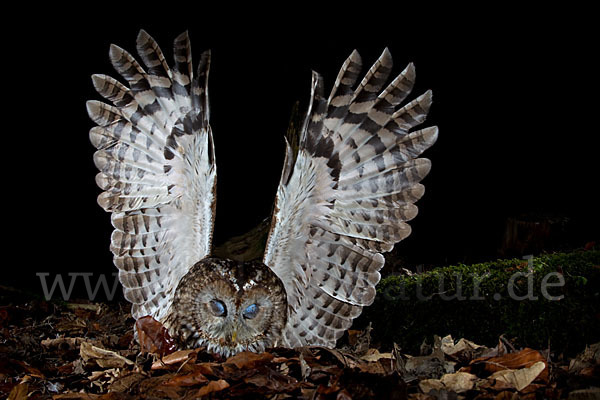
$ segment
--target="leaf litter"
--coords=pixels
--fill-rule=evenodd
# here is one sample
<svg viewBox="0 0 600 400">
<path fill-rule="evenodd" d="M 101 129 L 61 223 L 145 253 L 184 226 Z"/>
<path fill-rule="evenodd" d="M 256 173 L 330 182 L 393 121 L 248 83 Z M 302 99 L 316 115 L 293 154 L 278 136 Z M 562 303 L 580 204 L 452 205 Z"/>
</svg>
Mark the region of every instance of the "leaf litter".
<svg viewBox="0 0 600 400">
<path fill-rule="evenodd" d="M 552 361 L 546 352 L 528 348 L 517 349 L 502 336 L 492 349 L 464 338 L 454 340 L 450 335 L 434 338 L 432 345 L 424 343 L 418 355 L 404 354 L 396 344 L 389 349 L 371 348 L 370 326 L 363 330 L 350 330 L 345 338 L 346 345 L 338 349 L 310 346 L 294 349 L 274 348 L 262 353 L 243 352 L 228 358 L 207 353 L 204 349 L 177 350 L 175 343 L 161 324 L 149 317 L 138 320 L 135 325 L 139 343 L 135 340 L 128 306 L 119 303 L 101 304 L 58 304 L 40 301 L 31 301 L 0 307 L 0 397 L 11 399 L 182 399 L 211 398 L 243 399 L 250 398 L 295 399 L 522 399 L 598 398 L 600 382 L 600 343 L 589 346 L 574 359 Z"/>
</svg>

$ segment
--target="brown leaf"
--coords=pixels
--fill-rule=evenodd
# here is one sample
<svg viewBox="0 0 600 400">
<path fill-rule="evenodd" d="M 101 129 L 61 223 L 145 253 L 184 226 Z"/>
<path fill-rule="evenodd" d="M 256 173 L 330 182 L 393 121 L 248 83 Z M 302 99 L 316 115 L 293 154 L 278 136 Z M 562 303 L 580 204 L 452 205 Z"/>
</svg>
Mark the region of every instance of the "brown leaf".
<svg viewBox="0 0 600 400">
<path fill-rule="evenodd" d="M 312 368 L 311 359 L 318 360 L 320 364 L 325 365 L 323 366 L 331 365 L 333 360 L 337 360 L 340 366 L 345 367 L 352 368 L 357 367 L 357 363 L 358 364 L 353 355 L 346 351 L 318 346 L 311 346 L 303 349 L 306 351 L 313 351 L 316 355 L 316 357 L 310 357 L 310 353 L 303 353 L 305 359 L 309 364 Z"/>
<path fill-rule="evenodd" d="M 199 389 L 198 393 L 197 394 L 198 397 L 202 397 L 215 392 L 221 391 L 229 387 L 230 386 L 228 382 L 226 381 L 221 379 L 217 381 L 211 381 L 205 386 Z"/>
<path fill-rule="evenodd" d="M 180 364 L 196 358 L 199 349 L 190 349 L 186 350 L 179 350 L 169 354 L 165 356 L 161 359 L 157 360 L 152 364 L 151 369 L 155 370 L 160 369 L 164 369 L 172 365 L 176 364 Z"/>
<path fill-rule="evenodd" d="M 381 353 L 376 349 L 369 349 L 366 353 L 360 357 L 360 359 L 369 362 L 376 362 L 382 359 L 386 359 L 393 360 L 394 358 L 393 354 L 391 353 Z"/>
<path fill-rule="evenodd" d="M 598 388 L 589 388 L 591 389 L 586 389 L 576 390 L 569 393 L 569 395 L 568 399 L 571 400 L 587 400 L 598 399 L 600 396 L 600 389 Z"/>
<path fill-rule="evenodd" d="M 166 374 L 168 375 L 154 376 L 140 381 L 139 385 L 136 391 L 144 395 L 142 398 L 174 399 L 181 399 L 183 394 L 186 390 L 186 388 L 175 386 L 167 386 L 163 383 L 167 381 L 176 374 Z"/>
<path fill-rule="evenodd" d="M 118 340 L 117 344 L 118 348 L 123 349 L 124 349 L 128 348 L 133 341 L 134 339 L 134 335 L 133 330 L 129 330 L 121 336 Z"/>
<path fill-rule="evenodd" d="M 482 357 L 474 360 L 467 366 L 460 369 L 461 372 L 468 372 L 477 375 L 489 375 L 495 372 L 509 369 L 514 370 L 530 367 L 538 362 L 543 362 L 545 367 L 539 377 L 542 381 L 548 381 L 548 372 L 546 359 L 540 352 L 529 348 L 526 348 L 518 352 L 512 353 L 497 357 Z"/>
<path fill-rule="evenodd" d="M 138 339 L 142 350 L 149 353 L 156 354 L 162 357 L 173 352 L 177 349 L 177 345 L 174 339 L 169 334 L 166 328 L 159 322 L 150 316 L 146 316 L 138 319 L 135 324 L 138 335 Z"/>
<path fill-rule="evenodd" d="M 58 394 L 53 396 L 52 399 L 57 400 L 95 400 L 102 396 L 100 396 L 100 395 L 79 392 L 75 393 L 70 393 Z"/>
<path fill-rule="evenodd" d="M 80 348 L 80 357 L 87 363 L 94 363 L 103 368 L 121 368 L 127 365 L 132 365 L 135 363 L 113 351 L 107 350 L 93 345 L 87 342 L 82 342 Z"/>
<path fill-rule="evenodd" d="M 318 386 L 317 391 L 317 393 L 325 395 L 327 395 L 338 392 L 340 388 L 341 387 L 337 386 L 337 382 L 332 383 L 334 384 L 330 384 L 324 385 L 322 384 Z"/>
<path fill-rule="evenodd" d="M 540 384 L 535 383 L 531 383 L 522 390 L 521 389 L 520 394 L 523 394 L 534 393 L 541 389 L 546 389 L 551 390 L 551 388 L 547 385 L 542 383 Z"/>
<path fill-rule="evenodd" d="M 13 388 L 9 394 L 7 400 L 26 400 L 27 398 L 29 388 L 27 383 L 21 383 L 17 385 L 13 387 Z"/>
<path fill-rule="evenodd" d="M 60 320 L 60 321 L 56 326 L 56 330 L 60 332 L 68 332 L 72 334 L 83 334 L 87 328 L 86 320 L 75 316 L 71 314 L 71 315 Z"/>
<path fill-rule="evenodd" d="M 517 370 L 507 369 L 497 371 L 490 376 L 489 379 L 494 379 L 506 383 L 510 385 L 519 391 L 521 391 L 534 381 L 540 374 L 540 373 L 546 369 L 546 365 L 544 361 L 539 361 L 528 367 L 521 368 Z"/>
<path fill-rule="evenodd" d="M 347 331 L 348 337 L 348 344 L 349 342 L 350 346 L 355 346 L 357 343 L 359 334 L 363 331 L 357 330 L 353 330 L 351 329 Z"/>
<path fill-rule="evenodd" d="M 386 375 L 394 370 L 396 365 L 396 361 L 394 353 L 381 353 L 376 349 L 369 349 L 366 354 L 360 357 L 358 367 L 361 371 L 373 374 Z"/>
<path fill-rule="evenodd" d="M 470 350 L 474 350 L 485 347 L 463 338 L 461 338 L 455 343 L 451 335 L 447 335 L 446 337 L 442 338 L 441 349 L 445 354 L 449 355 L 453 355 L 466 349 Z"/>
<path fill-rule="evenodd" d="M 569 372 L 573 374 L 587 375 L 587 371 L 585 372 L 583 371 L 592 369 L 593 372 L 593 366 L 600 366 L 600 343 L 596 343 L 586 347 L 577 357 L 571 360 L 569 366 Z"/>
<path fill-rule="evenodd" d="M 426 394 L 430 392 L 432 390 L 441 390 L 445 388 L 444 384 L 438 379 L 424 379 L 419 381 L 418 385 L 422 392 Z"/>
<path fill-rule="evenodd" d="M 393 369 L 391 365 L 386 368 L 385 364 L 386 359 L 381 359 L 383 360 L 372 362 L 359 362 L 356 366 L 360 371 L 371 374 L 380 375 L 384 375 L 388 373 Z M 387 360 L 388 362 L 392 360 Z"/>
<path fill-rule="evenodd" d="M 244 378 L 244 382 L 255 386 L 259 388 L 264 389 L 277 393 L 283 393 L 295 390 L 299 387 L 299 383 L 295 378 L 278 372 L 268 367 L 263 366 L 259 368 L 256 374 Z"/>
<path fill-rule="evenodd" d="M 32 376 L 33 377 L 41 379 L 45 379 L 45 377 L 43 373 L 38 369 L 34 367 L 23 361 L 17 360 L 9 360 L 13 363 L 17 364 L 21 368 L 23 372 L 28 374 Z"/>
<path fill-rule="evenodd" d="M 256 353 L 250 352 L 244 351 L 246 352 L 241 352 L 231 357 L 226 360 L 225 364 L 231 364 L 235 365 L 239 369 L 249 369 L 256 368 L 256 366 L 264 364 L 270 362 L 275 357 L 269 353 Z"/>
<path fill-rule="evenodd" d="M 134 373 L 136 372 L 120 377 L 110 384 L 109 389 L 112 392 L 116 392 L 118 393 L 128 391 L 135 386 L 141 381 L 147 377 L 140 373 Z"/>
<path fill-rule="evenodd" d="M 441 377 L 444 373 L 448 371 L 447 362 L 441 360 L 436 356 L 417 356 L 413 357 L 407 358 L 404 364 L 404 371 L 402 372 L 421 378 L 436 378 Z"/>
<path fill-rule="evenodd" d="M 512 400 L 519 399 L 519 397 L 517 394 L 510 391 L 501 391 L 495 398 L 494 396 L 494 400 Z"/>
<path fill-rule="evenodd" d="M 447 390 L 453 391 L 457 393 L 461 393 L 470 390 L 474 387 L 475 382 L 478 378 L 476 376 L 465 372 L 457 372 L 450 374 L 445 374 L 440 380 Z"/>
<path fill-rule="evenodd" d="M 489 352 L 491 350 L 483 346 L 479 345 L 471 341 L 461 338 L 455 344 L 451 335 L 442 338 L 441 351 L 452 359 L 465 364 L 471 361 L 473 358 L 481 356 L 485 353 Z"/>
<path fill-rule="evenodd" d="M 185 387 L 198 385 L 210 381 L 203 374 L 197 371 L 191 373 L 183 375 L 176 375 L 164 382 L 163 385 L 168 386 L 181 386 Z"/>
<path fill-rule="evenodd" d="M 42 347 L 49 348 L 58 347 L 72 349 L 79 348 L 82 342 L 89 342 L 89 340 L 85 338 L 81 337 L 61 337 L 57 338 L 50 338 L 42 340 L 40 343 Z"/>
<path fill-rule="evenodd" d="M 413 400 L 437 400 L 437 398 L 433 396 L 427 395 L 429 394 L 417 393 L 413 393 L 408 395 L 408 399 Z"/>
<path fill-rule="evenodd" d="M 57 371 L 62 375 L 69 375 L 73 373 L 74 369 L 74 363 L 72 362 L 62 365 L 57 367 Z"/>
<path fill-rule="evenodd" d="M 600 377 L 600 365 L 594 365 L 596 366 L 592 366 L 581 369 L 578 373 L 578 375 L 583 376 L 581 377 L 592 378 L 591 379 Z"/>
<path fill-rule="evenodd" d="M 214 368 L 220 366 L 220 364 L 219 363 L 209 362 L 204 362 L 206 363 L 192 364 L 194 370 L 196 370 L 200 372 L 205 375 L 212 376 L 216 376 L 216 374 Z"/>
</svg>

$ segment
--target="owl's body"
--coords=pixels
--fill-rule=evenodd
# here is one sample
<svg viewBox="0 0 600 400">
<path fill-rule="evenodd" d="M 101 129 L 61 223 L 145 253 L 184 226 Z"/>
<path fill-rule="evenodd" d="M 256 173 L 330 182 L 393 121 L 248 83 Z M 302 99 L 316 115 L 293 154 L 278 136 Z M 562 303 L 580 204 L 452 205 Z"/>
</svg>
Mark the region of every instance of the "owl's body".
<svg viewBox="0 0 600 400">
<path fill-rule="evenodd" d="M 184 347 L 206 346 L 210 351 L 228 355 L 244 350 L 260 351 L 275 345 L 294 347 L 313 343 L 332 347 L 365 306 L 372 304 L 384 261 L 382 254 L 411 233 L 407 222 L 417 214 L 415 203 L 425 192 L 420 182 L 430 170 L 429 160 L 417 157 L 437 140 L 437 127 L 411 130 L 424 121 L 432 99 L 429 91 L 399 108 L 414 84 L 414 68 L 411 64 L 386 87 L 392 64 L 387 48 L 357 86 L 361 60 L 356 51 L 345 61 L 328 98 L 324 98 L 322 78 L 314 71 L 310 103 L 302 128 L 286 139 L 286 155 L 263 260 L 247 263 L 210 257 L 215 208 L 216 178 L 215 152 L 209 123 L 208 80 L 210 53 L 204 52 L 194 75 L 187 32 L 175 38 L 173 67 L 169 66 L 156 42 L 142 30 L 137 39 L 137 51 L 146 68 L 142 67 L 131 54 L 113 45 L 110 50 L 110 59 L 129 87 L 105 75 L 93 75 L 94 87 L 114 105 L 93 101 L 88 102 L 88 113 L 98 125 L 89 132 L 91 140 L 98 150 L 93 158 L 100 171 L 95 180 L 104 191 L 98 198 L 99 205 L 112 213 L 113 231 L 111 248 L 126 298 L 133 303 L 132 314 L 136 319 L 149 315 L 162 322 Z"/>
</svg>

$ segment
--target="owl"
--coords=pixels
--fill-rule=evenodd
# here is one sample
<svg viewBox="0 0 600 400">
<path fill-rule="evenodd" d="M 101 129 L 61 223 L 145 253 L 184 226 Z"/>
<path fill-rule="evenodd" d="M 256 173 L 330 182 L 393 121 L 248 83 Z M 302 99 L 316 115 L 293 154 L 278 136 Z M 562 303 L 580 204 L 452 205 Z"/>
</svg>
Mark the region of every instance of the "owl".
<svg viewBox="0 0 600 400">
<path fill-rule="evenodd" d="M 393 62 L 387 47 L 360 81 L 361 59 L 356 50 L 345 60 L 327 98 L 321 76 L 313 71 L 309 105 L 302 123 L 294 133 L 285 136 L 285 158 L 263 258 L 243 263 L 210 255 L 216 203 L 216 167 L 213 135 L 209 121 L 208 82 L 211 52 L 203 52 L 194 70 L 187 31 L 174 40 L 173 63 L 168 63 L 155 40 L 142 29 L 137 37 L 136 47 L 141 63 L 123 48 L 111 44 L 108 57 L 126 84 L 105 75 L 92 75 L 93 87 L 109 102 L 87 101 L 87 111 L 96 125 L 90 131 L 90 140 L 96 148 L 93 159 L 99 171 L 95 179 L 102 191 L 97 203 L 112 215 L 111 249 L 126 299 L 131 302 L 133 318 L 150 316 L 162 323 L 183 348 L 206 346 L 208 351 L 228 356 L 246 350 L 260 352 L 272 346 L 296 347 L 310 344 L 332 347 L 375 296 L 385 253 L 411 233 L 407 222 L 417 215 L 416 201 L 425 193 L 420 181 L 430 172 L 430 160 L 418 156 L 436 141 L 438 128 L 412 129 L 424 121 L 432 101 L 431 90 L 401 106 L 413 87 L 416 72 L 412 63 L 388 84 Z"/>
</svg>

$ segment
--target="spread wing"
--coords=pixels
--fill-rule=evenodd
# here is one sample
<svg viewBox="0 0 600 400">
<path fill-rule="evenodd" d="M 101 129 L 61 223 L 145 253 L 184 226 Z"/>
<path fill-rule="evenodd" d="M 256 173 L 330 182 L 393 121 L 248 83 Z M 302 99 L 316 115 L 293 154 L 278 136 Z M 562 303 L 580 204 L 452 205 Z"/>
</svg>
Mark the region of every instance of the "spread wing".
<svg viewBox="0 0 600 400">
<path fill-rule="evenodd" d="M 424 187 L 419 183 L 431 169 L 429 160 L 417 157 L 435 142 L 438 132 L 436 126 L 418 130 L 411 129 L 424 121 L 431 103 L 431 91 L 427 92 L 402 107 L 398 107 L 412 89 L 415 73 L 412 63 L 382 91 L 393 66 L 391 56 L 387 48 L 359 84 L 354 88 L 361 66 L 360 56 L 355 50 L 343 65 L 329 97 L 323 97 L 322 77 L 313 72 L 311 101 L 296 149 L 287 139 L 286 159 L 277 193 L 271 228 L 263 261 L 284 281 L 290 309 L 288 322 L 284 332 L 286 345 L 318 344 L 332 346 L 360 313 L 363 307 L 373 302 L 384 259 L 381 253 L 391 250 L 394 244 L 410 235 L 409 221 L 418 213 L 414 203 L 424 194 Z"/>
<path fill-rule="evenodd" d="M 176 38 L 174 44 L 174 66 L 170 68 L 158 45 L 145 31 L 140 31 L 137 40 L 137 50 L 146 70 L 126 51 L 114 45 L 110 47 L 110 60 L 117 71 L 126 80 L 128 87 L 106 75 L 92 75 L 93 83 L 97 91 L 113 105 L 93 100 L 87 103 L 88 113 L 97 126 L 90 130 L 90 139 L 97 150 L 93 158 L 100 172 L 95 179 L 102 191 L 97 201 L 104 210 L 112 212 L 111 220 L 115 229 L 111 238 L 111 248 L 126 298 L 133 303 L 132 313 L 135 318 L 150 315 L 159 320 L 163 318 L 179 281 L 194 264 L 209 254 L 214 220 L 216 169 L 212 136 L 210 127 L 207 85 L 210 60 L 210 52 L 202 53 L 196 76 L 193 72 L 189 39 L 186 32 Z"/>
</svg>

